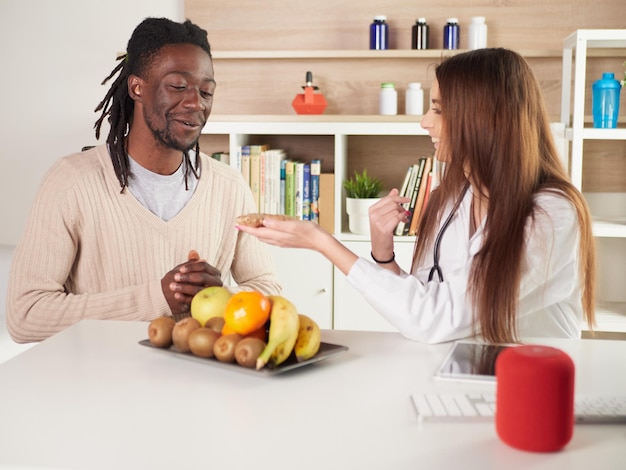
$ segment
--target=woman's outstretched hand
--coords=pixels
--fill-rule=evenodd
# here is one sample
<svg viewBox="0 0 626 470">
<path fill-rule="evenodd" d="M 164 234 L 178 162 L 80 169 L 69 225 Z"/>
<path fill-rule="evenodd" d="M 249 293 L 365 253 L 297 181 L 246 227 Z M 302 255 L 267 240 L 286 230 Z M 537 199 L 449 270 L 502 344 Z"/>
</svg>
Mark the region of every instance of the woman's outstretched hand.
<svg viewBox="0 0 626 470">
<path fill-rule="evenodd" d="M 251 227 L 243 225 L 236 226 L 238 230 L 256 237 L 263 242 L 273 245 L 286 248 L 304 248 L 319 252 L 338 268 L 342 273 L 347 274 L 358 257 L 319 225 L 311 221 L 293 220 L 278 220 L 270 218 L 264 218 L 262 227 Z"/>
<path fill-rule="evenodd" d="M 238 225 L 236 229 L 254 236 L 266 243 L 277 246 L 289 248 L 306 248 L 318 251 L 324 239 L 332 236 L 317 224 L 311 221 L 295 220 L 278 220 L 271 218 L 264 218 L 262 227 L 252 227 L 244 225 Z"/>
</svg>

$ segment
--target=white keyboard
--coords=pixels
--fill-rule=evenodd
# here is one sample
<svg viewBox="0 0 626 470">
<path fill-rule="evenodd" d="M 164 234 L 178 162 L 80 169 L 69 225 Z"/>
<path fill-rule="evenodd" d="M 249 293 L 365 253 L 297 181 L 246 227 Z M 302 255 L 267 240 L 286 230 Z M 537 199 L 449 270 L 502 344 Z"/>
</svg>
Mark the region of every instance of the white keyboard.
<svg viewBox="0 0 626 470">
<path fill-rule="evenodd" d="M 411 397 L 418 416 L 418 421 L 490 421 L 494 419 L 496 406 L 495 393 L 434 393 L 430 394 L 412 393 Z M 615 423 L 626 424 L 626 396 L 608 396 L 604 397 L 578 397 L 575 401 L 575 423 L 580 424 Z"/>
</svg>

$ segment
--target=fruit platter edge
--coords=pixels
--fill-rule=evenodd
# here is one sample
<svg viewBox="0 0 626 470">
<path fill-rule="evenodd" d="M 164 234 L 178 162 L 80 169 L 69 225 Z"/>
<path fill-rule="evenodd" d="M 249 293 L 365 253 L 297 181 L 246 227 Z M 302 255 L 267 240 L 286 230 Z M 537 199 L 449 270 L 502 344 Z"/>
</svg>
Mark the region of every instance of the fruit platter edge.
<svg viewBox="0 0 626 470">
<path fill-rule="evenodd" d="M 335 356 L 342 353 L 346 352 L 349 348 L 345 346 L 322 342 L 318 353 L 313 357 L 305 361 L 297 362 L 293 355 L 285 362 L 274 368 L 267 366 L 259 370 L 251 368 L 243 367 L 235 363 L 220 362 L 215 358 L 203 358 L 192 354 L 179 351 L 173 346 L 166 348 L 160 348 L 152 345 L 148 339 L 139 341 L 139 344 L 144 346 L 177 356 L 225 369 L 233 370 L 258 376 L 272 376 L 292 370 L 301 368 L 309 365 Z"/>
</svg>

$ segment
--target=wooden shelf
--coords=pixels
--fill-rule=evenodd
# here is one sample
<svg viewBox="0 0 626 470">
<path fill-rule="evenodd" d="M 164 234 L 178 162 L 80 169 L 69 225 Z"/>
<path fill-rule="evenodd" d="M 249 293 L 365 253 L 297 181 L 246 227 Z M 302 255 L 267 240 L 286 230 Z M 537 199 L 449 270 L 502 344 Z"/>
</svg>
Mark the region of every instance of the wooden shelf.
<svg viewBox="0 0 626 470">
<path fill-rule="evenodd" d="M 626 140 L 626 128 L 619 127 L 610 129 L 608 128 L 598 128 L 586 127 L 582 129 L 582 138 L 586 140 Z M 573 128 L 567 128 L 565 132 L 566 139 L 573 140 Z"/>
<path fill-rule="evenodd" d="M 218 115 L 211 115 L 207 124 L 212 121 L 225 122 L 256 122 L 271 122 L 275 123 L 280 122 L 326 122 L 341 123 L 345 122 L 366 123 L 372 122 L 381 123 L 419 123 L 423 116 L 401 114 L 395 115 L 365 115 L 309 114 L 293 114 L 264 114 L 228 115 L 224 114 Z"/>
<path fill-rule="evenodd" d="M 467 51 L 463 49 L 454 50 L 440 49 L 419 50 L 405 49 L 389 49 L 387 50 L 254 50 L 212 51 L 213 58 L 217 60 L 248 60 L 281 59 L 291 60 L 302 59 L 323 59 L 327 60 L 336 59 L 409 59 L 437 59 Z M 516 51 L 526 58 L 562 58 L 562 49 L 529 49 Z M 596 57 L 624 57 L 626 48 L 600 48 L 589 52 L 587 56 Z"/>
<path fill-rule="evenodd" d="M 593 235 L 596 237 L 621 238 L 626 238 L 626 220 L 621 219 L 610 219 L 594 218 L 593 223 Z"/>
<path fill-rule="evenodd" d="M 203 130 L 203 134 L 253 134 L 336 135 L 340 134 L 347 135 L 427 135 L 426 131 L 420 125 L 421 116 L 405 115 L 384 116 L 380 115 L 294 115 L 212 115 L 207 122 Z"/>
</svg>

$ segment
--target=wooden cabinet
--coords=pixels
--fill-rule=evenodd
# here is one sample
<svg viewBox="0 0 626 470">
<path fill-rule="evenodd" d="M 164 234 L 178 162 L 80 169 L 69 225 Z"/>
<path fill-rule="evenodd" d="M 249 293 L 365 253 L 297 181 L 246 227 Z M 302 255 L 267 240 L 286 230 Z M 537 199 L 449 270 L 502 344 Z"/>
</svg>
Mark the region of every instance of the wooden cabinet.
<svg viewBox="0 0 626 470">
<path fill-rule="evenodd" d="M 304 314 L 314 319 L 322 329 L 333 329 L 333 266 L 328 260 L 317 253 L 309 250 L 283 248 L 271 246 L 270 248 L 275 262 L 276 274 L 283 288 L 283 296 L 292 301 L 300 313 Z"/>
<path fill-rule="evenodd" d="M 590 155 L 585 148 L 599 142 L 613 150 L 613 155 L 607 156 L 619 164 L 617 171 L 625 171 L 626 165 L 624 158 L 626 146 L 626 122 L 623 111 L 618 121 L 621 125 L 615 129 L 603 129 L 593 128 L 591 116 L 591 84 L 602 76 L 588 74 L 588 58 L 594 51 L 610 49 L 626 52 L 626 29 L 608 29 L 604 30 L 578 30 L 565 38 L 563 45 L 563 67 L 561 120 L 565 127 L 565 135 L 570 144 L 569 169 L 573 184 L 584 194 L 589 204 L 594 220 L 593 230 L 597 240 L 599 266 L 598 303 L 596 313 L 599 331 L 626 332 L 626 297 L 623 286 L 626 262 L 626 192 L 616 191 L 611 182 L 616 168 L 592 168 L 585 159 Z M 615 72 L 617 78 L 621 80 L 622 64 L 626 56 L 617 54 L 614 64 L 620 68 L 605 70 Z M 602 182 L 593 186 L 593 180 Z M 621 103 L 623 107 L 625 102 L 622 95 Z"/>
<path fill-rule="evenodd" d="M 335 268 L 334 281 L 334 328 L 344 330 L 373 331 L 398 331 L 389 322 L 380 315 L 368 304 L 359 291 L 353 288 L 342 273 Z M 396 236 L 395 251 L 397 262 L 405 271 L 409 272 L 414 246 L 414 236 L 409 240 L 399 240 Z M 371 244 L 367 241 L 346 241 L 345 245 L 356 254 L 367 259 L 370 257 Z"/>
</svg>

